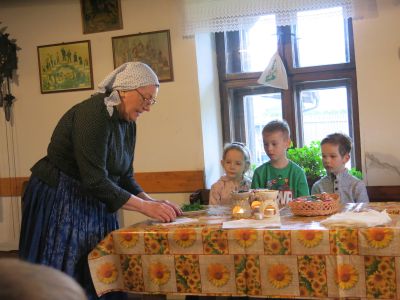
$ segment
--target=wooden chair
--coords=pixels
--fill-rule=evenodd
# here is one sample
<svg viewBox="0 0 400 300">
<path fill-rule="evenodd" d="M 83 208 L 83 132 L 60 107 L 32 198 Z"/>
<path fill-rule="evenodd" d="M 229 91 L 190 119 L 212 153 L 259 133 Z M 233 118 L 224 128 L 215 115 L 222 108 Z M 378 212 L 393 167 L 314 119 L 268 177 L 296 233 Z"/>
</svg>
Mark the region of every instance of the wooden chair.
<svg viewBox="0 0 400 300">
<path fill-rule="evenodd" d="M 190 202 L 191 204 L 196 203 L 196 202 L 204 205 L 208 205 L 209 203 L 209 197 L 210 189 L 199 189 L 197 190 L 191 194 L 190 195 Z"/>
</svg>

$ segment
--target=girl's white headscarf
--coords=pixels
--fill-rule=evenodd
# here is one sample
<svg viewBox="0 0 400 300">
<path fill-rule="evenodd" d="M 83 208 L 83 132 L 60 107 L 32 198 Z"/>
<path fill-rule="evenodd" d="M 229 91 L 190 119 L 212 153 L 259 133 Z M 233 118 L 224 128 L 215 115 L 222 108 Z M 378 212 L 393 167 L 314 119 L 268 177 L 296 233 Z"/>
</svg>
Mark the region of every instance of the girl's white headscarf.
<svg viewBox="0 0 400 300">
<path fill-rule="evenodd" d="M 112 93 L 103 100 L 111 117 L 113 113 L 114 106 L 118 105 L 121 101 L 119 96 L 118 91 L 122 91 L 133 90 L 143 86 L 154 85 L 159 86 L 159 82 L 157 76 L 153 70 L 147 65 L 143 63 L 139 62 L 128 62 L 123 64 L 110 73 L 98 86 L 98 92 L 103 93 L 108 92 Z"/>
</svg>

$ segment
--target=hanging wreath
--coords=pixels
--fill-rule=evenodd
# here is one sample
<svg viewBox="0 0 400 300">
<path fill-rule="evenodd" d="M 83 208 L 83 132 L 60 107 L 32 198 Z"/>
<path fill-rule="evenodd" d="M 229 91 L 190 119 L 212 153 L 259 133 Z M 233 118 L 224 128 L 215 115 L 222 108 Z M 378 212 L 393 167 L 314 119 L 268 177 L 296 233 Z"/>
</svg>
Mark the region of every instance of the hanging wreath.
<svg viewBox="0 0 400 300">
<path fill-rule="evenodd" d="M 0 28 L 0 107 L 4 106 L 6 120 L 10 122 L 11 114 L 11 109 L 13 101 L 15 98 L 10 91 L 10 81 L 12 78 L 13 71 L 17 69 L 17 58 L 16 51 L 21 49 L 17 47 L 15 39 L 9 40 L 9 34 L 5 33 L 6 27 Z"/>
</svg>

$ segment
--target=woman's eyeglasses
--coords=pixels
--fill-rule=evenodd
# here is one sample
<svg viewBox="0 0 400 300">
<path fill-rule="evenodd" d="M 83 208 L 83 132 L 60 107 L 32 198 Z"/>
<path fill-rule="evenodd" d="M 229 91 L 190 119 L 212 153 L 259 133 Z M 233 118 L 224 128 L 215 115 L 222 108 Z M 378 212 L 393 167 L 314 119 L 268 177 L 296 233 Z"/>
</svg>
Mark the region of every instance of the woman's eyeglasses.
<svg viewBox="0 0 400 300">
<path fill-rule="evenodd" d="M 157 100 L 154 98 L 145 98 L 143 94 L 136 89 L 134 90 L 141 96 L 143 100 L 146 104 L 147 105 L 153 105 L 157 103 Z"/>
</svg>

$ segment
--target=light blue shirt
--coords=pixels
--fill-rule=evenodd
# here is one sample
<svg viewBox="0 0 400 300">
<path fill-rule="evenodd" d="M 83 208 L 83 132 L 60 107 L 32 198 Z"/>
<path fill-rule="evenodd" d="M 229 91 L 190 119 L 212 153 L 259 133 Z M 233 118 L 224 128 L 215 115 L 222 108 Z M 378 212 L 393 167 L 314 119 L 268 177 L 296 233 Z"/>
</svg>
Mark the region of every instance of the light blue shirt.
<svg viewBox="0 0 400 300">
<path fill-rule="evenodd" d="M 369 200 L 365 183 L 357 178 L 349 174 L 346 168 L 345 171 L 336 175 L 332 174 L 328 174 L 312 185 L 311 194 L 319 194 L 324 192 L 329 193 L 335 193 L 339 194 L 342 203 L 356 203 L 369 202 Z"/>
</svg>

